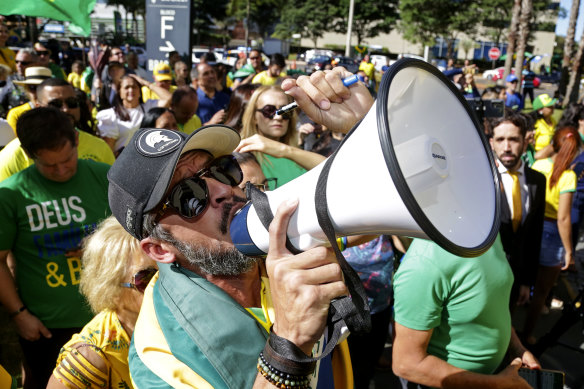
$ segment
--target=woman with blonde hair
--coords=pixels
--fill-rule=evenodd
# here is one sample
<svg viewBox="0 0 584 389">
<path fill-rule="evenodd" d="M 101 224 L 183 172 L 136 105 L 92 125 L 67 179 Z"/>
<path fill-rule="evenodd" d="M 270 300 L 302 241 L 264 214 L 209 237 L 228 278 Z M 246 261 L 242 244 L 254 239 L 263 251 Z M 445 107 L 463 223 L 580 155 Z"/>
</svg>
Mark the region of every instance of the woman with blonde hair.
<svg viewBox="0 0 584 389">
<path fill-rule="evenodd" d="M 260 164 L 265 176 L 269 178 L 277 178 L 277 185 L 281 186 L 306 172 L 325 159 L 322 155 L 298 148 L 298 135 L 296 129 L 296 117 L 294 112 L 288 112 L 282 115 L 276 115 L 277 110 L 292 102 L 292 98 L 285 94 L 279 86 L 262 86 L 255 90 L 250 99 L 243 115 L 241 135 L 242 140 L 235 152 L 253 152 Z"/>
<path fill-rule="evenodd" d="M 150 280 L 157 271 L 156 263 L 144 254 L 139 245 L 139 241 L 126 232 L 114 217 L 109 217 L 102 222 L 94 233 L 84 242 L 82 260 L 83 268 L 81 273 L 80 288 L 96 315 L 82 330 L 79 334 L 75 334 L 62 348 L 57 361 L 57 365 L 48 383 L 47 389 L 68 388 L 131 388 L 132 384 L 130 379 L 128 363 L 128 353 L 130 341 L 142 302 L 143 292 Z"/>
</svg>

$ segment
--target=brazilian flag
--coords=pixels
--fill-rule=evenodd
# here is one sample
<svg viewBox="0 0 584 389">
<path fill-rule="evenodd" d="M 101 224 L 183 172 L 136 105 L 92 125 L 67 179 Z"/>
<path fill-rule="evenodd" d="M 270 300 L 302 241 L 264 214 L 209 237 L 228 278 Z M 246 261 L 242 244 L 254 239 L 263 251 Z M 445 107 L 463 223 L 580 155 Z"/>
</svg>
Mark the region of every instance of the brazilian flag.
<svg viewBox="0 0 584 389">
<path fill-rule="evenodd" d="M 34 17 L 42 17 L 62 21 L 69 21 L 71 24 L 69 28 L 74 33 L 85 36 L 90 36 L 91 28 L 90 14 L 94 7 L 96 0 L 0 0 L 0 15 L 22 15 Z"/>
</svg>

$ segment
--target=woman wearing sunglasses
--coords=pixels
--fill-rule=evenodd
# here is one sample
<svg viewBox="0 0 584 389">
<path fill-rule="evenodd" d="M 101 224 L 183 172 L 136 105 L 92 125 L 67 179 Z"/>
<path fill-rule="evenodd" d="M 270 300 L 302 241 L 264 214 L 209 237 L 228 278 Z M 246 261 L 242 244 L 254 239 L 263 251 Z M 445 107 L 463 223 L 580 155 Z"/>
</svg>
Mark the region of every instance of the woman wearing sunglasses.
<svg viewBox="0 0 584 389">
<path fill-rule="evenodd" d="M 149 84 L 147 81 L 135 75 L 126 75 L 122 77 L 114 99 L 113 107 L 98 112 L 97 117 L 98 124 L 97 125 L 99 134 L 106 142 L 111 147 L 114 154 L 118 155 L 140 125 L 144 117 L 145 113 L 154 107 L 168 107 L 172 95 L 170 92 L 158 86 L 154 83 Z M 140 85 L 147 86 L 160 96 L 160 100 L 149 100 L 145 103 L 141 103 L 142 99 Z"/>
<path fill-rule="evenodd" d="M 143 298 L 143 291 L 157 271 L 156 263 L 143 253 L 137 240 L 127 233 L 114 217 L 110 217 L 101 223 L 97 229 L 84 244 L 82 260 L 83 267 L 80 279 L 80 289 L 87 299 L 93 311 L 99 313 L 83 329 L 79 334 L 75 334 L 63 347 L 57 361 L 57 365 L 49 381 L 47 388 L 92 388 L 96 387 L 123 388 L 131 388 L 132 384 L 129 376 L 128 355 L 130 341 Z"/>
<path fill-rule="evenodd" d="M 260 163 L 265 176 L 277 178 L 280 186 L 296 178 L 323 161 L 324 157 L 318 154 L 303 150 L 297 147 L 297 141 L 296 120 L 294 112 L 289 112 L 282 115 L 275 114 L 278 109 L 292 102 L 291 98 L 278 86 L 262 86 L 254 92 L 244 112 L 241 132 L 242 140 L 235 152 L 253 152 Z"/>
</svg>

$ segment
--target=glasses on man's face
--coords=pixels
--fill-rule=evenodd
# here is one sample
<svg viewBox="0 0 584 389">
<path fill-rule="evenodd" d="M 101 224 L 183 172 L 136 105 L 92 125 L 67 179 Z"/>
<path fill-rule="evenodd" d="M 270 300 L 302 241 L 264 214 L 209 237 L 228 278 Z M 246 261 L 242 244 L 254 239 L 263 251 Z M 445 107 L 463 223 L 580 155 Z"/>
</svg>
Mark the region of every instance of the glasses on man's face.
<svg viewBox="0 0 584 389">
<path fill-rule="evenodd" d="M 60 109 L 62 108 L 64 104 L 70 109 L 74 109 L 79 107 L 79 103 L 76 98 L 72 97 L 70 97 L 63 100 L 64 99 L 54 99 L 48 102 L 48 105 L 55 108 Z"/>
<path fill-rule="evenodd" d="M 197 217 L 204 212 L 208 205 L 208 188 L 206 182 L 202 177 L 207 175 L 223 184 L 231 186 L 238 186 L 241 182 L 243 178 L 243 174 L 239 165 L 233 156 L 229 155 L 215 158 L 207 167 L 202 169 L 193 176 L 183 180 L 174 186 L 162 208 L 159 212 L 159 216 L 162 216 L 167 208 L 169 207 L 178 212 L 180 216 L 189 219 Z"/>
<path fill-rule="evenodd" d="M 135 289 L 141 293 L 145 293 L 144 292 L 150 281 L 158 270 L 155 268 L 149 268 L 138 271 L 132 278 L 132 283 L 122 283 L 120 284 L 122 287 Z"/>
<path fill-rule="evenodd" d="M 280 109 L 273 105 L 266 105 L 260 109 L 256 109 L 256 111 L 261 113 L 265 118 L 269 119 L 273 119 L 276 114 L 276 110 Z M 294 112 L 290 111 L 288 112 L 283 113 L 280 115 L 283 119 L 284 120 L 288 120 L 292 117 L 293 113 Z"/>
<path fill-rule="evenodd" d="M 30 61 L 28 61 L 16 60 L 15 63 L 18 64 L 25 66 L 27 66 L 33 63 Z"/>
<path fill-rule="evenodd" d="M 47 56 L 49 55 L 49 51 L 35 51 L 38 56 Z"/>
<path fill-rule="evenodd" d="M 249 59 L 253 61 L 254 60 L 259 60 L 262 58 L 259 56 L 255 56 L 253 57 L 249 57 Z"/>
</svg>

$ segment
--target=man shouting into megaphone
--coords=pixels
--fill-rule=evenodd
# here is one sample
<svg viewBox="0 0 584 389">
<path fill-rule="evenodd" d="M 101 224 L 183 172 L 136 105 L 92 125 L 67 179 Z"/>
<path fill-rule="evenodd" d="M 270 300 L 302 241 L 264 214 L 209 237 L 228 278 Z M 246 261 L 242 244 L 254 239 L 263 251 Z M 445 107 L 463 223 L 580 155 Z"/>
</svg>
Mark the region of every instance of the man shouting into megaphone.
<svg viewBox="0 0 584 389">
<path fill-rule="evenodd" d="M 112 212 L 125 229 L 140 241 L 142 249 L 159 264 L 159 272 L 145 292 L 141 313 L 136 325 L 129 359 L 131 375 L 136 387 L 173 387 L 186 383 L 194 387 L 281 387 L 352 388 L 351 369 L 345 341 L 336 346 L 332 355 L 316 360 L 326 344 L 323 333 L 331 300 L 347 294 L 340 269 L 330 249 L 318 247 L 293 256 L 285 247 L 287 223 L 297 204 L 293 198 L 279 207 L 270 227 L 270 246 L 266 260 L 244 256 L 234 248 L 227 228 L 234 215 L 247 201 L 239 185 L 243 178 L 237 163 L 230 155 L 240 141 L 239 134 L 228 126 L 205 126 L 190 135 L 161 129 L 142 129 L 136 133 L 109 172 L 109 201 Z M 342 79 L 350 75 L 341 67 L 327 73 L 320 72 L 285 83 L 282 87 L 296 98 L 301 109 L 327 127 L 346 132 L 367 113 L 373 102 L 365 85 L 343 86 Z"/>
</svg>

